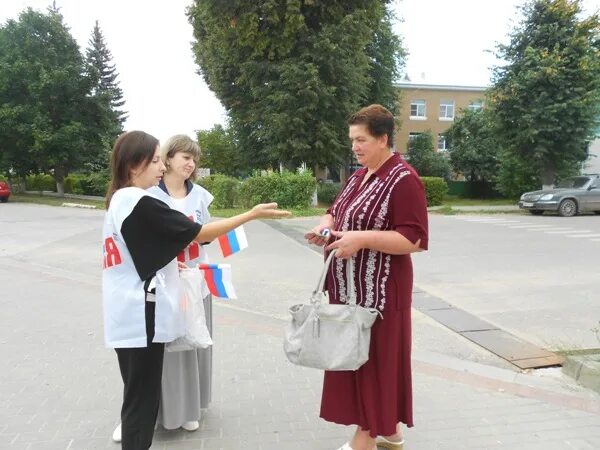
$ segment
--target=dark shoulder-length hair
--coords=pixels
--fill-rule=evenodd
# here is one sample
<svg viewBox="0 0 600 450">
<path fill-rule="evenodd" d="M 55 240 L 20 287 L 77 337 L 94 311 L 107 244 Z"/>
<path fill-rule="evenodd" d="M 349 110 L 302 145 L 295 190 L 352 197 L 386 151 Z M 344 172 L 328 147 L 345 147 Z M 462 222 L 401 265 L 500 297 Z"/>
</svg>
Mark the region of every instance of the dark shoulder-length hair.
<svg viewBox="0 0 600 450">
<path fill-rule="evenodd" d="M 131 186 L 131 171 L 137 167 L 145 168 L 152 160 L 159 142 L 157 138 L 143 131 L 130 131 L 122 134 L 117 138 L 112 151 L 110 166 L 111 166 L 111 179 L 106 197 L 106 208 L 108 208 L 113 195 L 119 189 L 126 187 Z"/>
<path fill-rule="evenodd" d="M 384 135 L 388 136 L 387 145 L 390 149 L 393 145 L 394 129 L 394 117 L 391 112 L 381 105 L 377 104 L 373 104 L 363 108 L 350 116 L 348 120 L 348 125 L 365 125 L 369 133 L 370 134 L 375 137 L 380 137 Z"/>
</svg>

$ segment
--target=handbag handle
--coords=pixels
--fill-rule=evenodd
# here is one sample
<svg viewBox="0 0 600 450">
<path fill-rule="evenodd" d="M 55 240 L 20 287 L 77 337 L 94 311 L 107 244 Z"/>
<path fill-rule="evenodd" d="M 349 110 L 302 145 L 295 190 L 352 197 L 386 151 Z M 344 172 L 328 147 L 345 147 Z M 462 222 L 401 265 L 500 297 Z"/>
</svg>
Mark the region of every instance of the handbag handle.
<svg viewBox="0 0 600 450">
<path fill-rule="evenodd" d="M 347 289 L 347 298 L 349 299 L 348 304 L 351 305 L 356 305 L 356 299 L 354 287 L 354 267 L 352 257 L 347 259 L 346 267 Z M 327 273 L 330 265 L 336 253 L 336 249 L 333 249 L 328 256 L 326 260 L 323 268 L 316 288 L 313 292 L 313 298 L 315 298 L 317 293 L 324 292 L 324 286 Z"/>
</svg>

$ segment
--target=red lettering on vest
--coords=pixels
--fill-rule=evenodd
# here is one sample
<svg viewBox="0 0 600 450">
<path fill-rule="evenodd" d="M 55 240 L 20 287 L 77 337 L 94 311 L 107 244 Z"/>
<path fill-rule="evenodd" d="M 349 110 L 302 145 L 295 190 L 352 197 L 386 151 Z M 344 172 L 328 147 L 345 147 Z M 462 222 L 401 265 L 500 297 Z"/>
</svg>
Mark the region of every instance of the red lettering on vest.
<svg viewBox="0 0 600 450">
<path fill-rule="evenodd" d="M 180 262 L 192 261 L 200 257 L 200 245 L 194 241 L 191 243 L 177 255 L 177 260 Z M 187 216 L 191 221 L 195 221 L 193 216 Z"/>
<path fill-rule="evenodd" d="M 112 237 L 105 238 L 103 249 L 104 255 L 104 261 L 103 266 L 105 269 L 111 267 L 115 265 L 121 264 L 122 260 L 117 246 Z"/>
</svg>

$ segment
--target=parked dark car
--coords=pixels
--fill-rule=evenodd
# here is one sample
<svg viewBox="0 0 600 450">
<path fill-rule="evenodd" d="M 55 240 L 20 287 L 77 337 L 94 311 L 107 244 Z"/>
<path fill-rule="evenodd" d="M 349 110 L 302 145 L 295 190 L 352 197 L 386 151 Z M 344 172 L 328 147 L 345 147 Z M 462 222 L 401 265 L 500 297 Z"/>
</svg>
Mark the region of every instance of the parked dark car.
<svg viewBox="0 0 600 450">
<path fill-rule="evenodd" d="M 556 211 L 560 216 L 567 217 L 571 217 L 583 212 L 594 212 L 600 215 L 600 174 L 591 174 L 567 178 L 558 183 L 553 189 L 527 192 L 521 196 L 518 204 L 519 208 L 528 210 L 531 214 L 540 215 L 545 211 Z"/>
<path fill-rule="evenodd" d="M 0 181 L 0 202 L 4 203 L 7 202 L 11 194 L 10 188 L 7 182 L 3 181 Z"/>
</svg>

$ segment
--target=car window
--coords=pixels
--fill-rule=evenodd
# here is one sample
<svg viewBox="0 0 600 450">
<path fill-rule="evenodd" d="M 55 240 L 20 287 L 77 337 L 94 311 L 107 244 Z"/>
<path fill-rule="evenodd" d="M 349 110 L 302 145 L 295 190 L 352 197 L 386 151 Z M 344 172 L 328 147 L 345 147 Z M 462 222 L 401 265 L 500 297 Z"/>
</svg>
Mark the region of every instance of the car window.
<svg viewBox="0 0 600 450">
<path fill-rule="evenodd" d="M 559 182 L 556 186 L 558 188 L 581 188 L 591 179 L 588 177 L 570 177 L 572 178 L 567 178 Z"/>
<path fill-rule="evenodd" d="M 599 188 L 600 188 L 600 177 L 598 178 L 596 178 L 592 184 L 592 187 Z"/>
</svg>

